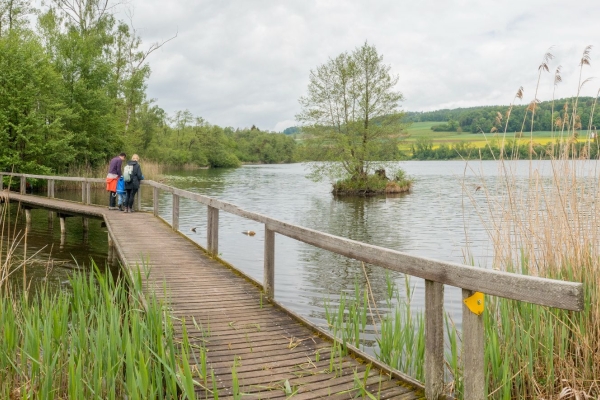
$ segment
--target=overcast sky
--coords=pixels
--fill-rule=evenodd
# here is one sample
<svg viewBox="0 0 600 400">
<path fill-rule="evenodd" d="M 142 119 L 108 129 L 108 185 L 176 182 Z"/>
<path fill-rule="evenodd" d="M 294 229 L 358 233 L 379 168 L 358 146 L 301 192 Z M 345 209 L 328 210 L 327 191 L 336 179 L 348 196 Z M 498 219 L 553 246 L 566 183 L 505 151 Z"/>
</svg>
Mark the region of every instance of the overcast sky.
<svg viewBox="0 0 600 400">
<path fill-rule="evenodd" d="M 557 97 L 573 96 L 577 93 L 579 66 L 582 52 L 587 45 L 593 45 L 591 67 L 584 67 L 584 77 L 600 76 L 600 0 L 561 1 L 535 0 L 417 0 L 411 1 L 389 0 L 354 1 L 348 0 L 217 0 L 129 0 L 126 6 L 133 14 L 133 23 L 146 45 L 178 35 L 148 59 L 153 72 L 148 83 L 148 95 L 169 113 L 185 109 L 219 126 L 248 127 L 254 124 L 262 129 L 279 131 L 296 124 L 294 117 L 299 111 L 298 98 L 306 93 L 310 70 L 343 52 L 352 50 L 366 41 L 376 46 L 399 79 L 398 88 L 405 96 L 402 108 L 408 112 L 481 105 L 509 104 L 520 85 L 525 89 L 524 103 L 534 98 L 538 64 L 550 46 L 555 57 L 550 66 L 552 72 L 543 74 L 538 99 L 546 100 L 552 97 L 554 71 L 559 64 L 563 67 L 563 83 L 557 87 Z M 584 86 L 582 95 L 594 96 L 600 86 L 599 78 Z"/>
</svg>

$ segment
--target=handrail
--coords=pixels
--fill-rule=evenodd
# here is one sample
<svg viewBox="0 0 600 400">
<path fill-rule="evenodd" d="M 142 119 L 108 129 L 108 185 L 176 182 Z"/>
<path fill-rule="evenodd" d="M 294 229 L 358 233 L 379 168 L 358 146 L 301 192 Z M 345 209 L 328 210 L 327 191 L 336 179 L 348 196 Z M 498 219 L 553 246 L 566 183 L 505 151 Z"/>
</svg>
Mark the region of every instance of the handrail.
<svg viewBox="0 0 600 400">
<path fill-rule="evenodd" d="M 23 178 L 40 179 L 60 181 L 87 182 L 94 183 L 104 183 L 106 179 L 102 178 L 98 178 L 76 177 L 71 177 L 47 175 L 25 174 L 18 173 L 0 172 L 0 176 L 5 175 L 3 176 L 25 177 Z"/>
<path fill-rule="evenodd" d="M 443 397 L 444 377 L 443 308 L 443 284 L 463 288 L 463 298 L 471 296 L 475 291 L 509 299 L 568 310 L 579 311 L 583 309 L 583 283 L 569 282 L 486 269 L 455 263 L 434 260 L 337 236 L 292 224 L 257 213 L 245 210 L 233 204 L 150 180 L 143 180 L 142 184 L 153 188 L 154 215 L 158 216 L 158 190 L 173 194 L 172 227 L 178 231 L 179 221 L 179 198 L 185 198 L 208 206 L 207 242 L 208 252 L 218 255 L 218 214 L 219 210 L 265 224 L 264 273 L 263 289 L 268 298 L 274 298 L 275 246 L 274 234 L 277 233 L 335 253 L 389 269 L 425 279 L 425 316 L 426 332 L 425 381 L 427 398 L 439 398 Z M 483 316 L 473 314 L 463 305 L 463 351 L 464 371 L 463 375 L 465 398 L 482 400 L 484 395 L 483 340 Z M 104 179 L 31 175 L 0 172 L 0 178 L 4 175 L 21 177 L 22 189 L 24 180 L 28 178 L 71 181 L 77 181 L 88 184 L 87 197 L 89 204 L 89 182 L 104 182 Z"/>
</svg>

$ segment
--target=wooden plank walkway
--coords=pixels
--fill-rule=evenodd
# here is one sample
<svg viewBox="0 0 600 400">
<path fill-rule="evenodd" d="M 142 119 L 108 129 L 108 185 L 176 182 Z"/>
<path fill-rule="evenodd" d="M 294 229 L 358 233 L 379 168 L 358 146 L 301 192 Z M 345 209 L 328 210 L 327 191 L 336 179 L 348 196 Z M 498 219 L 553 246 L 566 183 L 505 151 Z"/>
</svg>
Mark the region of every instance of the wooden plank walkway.
<svg viewBox="0 0 600 400">
<path fill-rule="evenodd" d="M 367 372 L 367 363 L 351 356 L 334 356 L 334 368 L 329 368 L 333 346 L 332 342 L 262 298 L 259 288 L 241 275 L 206 255 L 199 246 L 184 236 L 175 232 L 165 223 L 149 213 L 139 212 L 127 214 L 101 207 L 28 195 L 10 194 L 11 201 L 19 201 L 29 206 L 104 219 L 122 263 L 129 268 L 142 266 L 150 271 L 144 283 L 144 289 L 167 301 L 174 316 L 184 321 L 191 343 L 207 347 L 209 369 L 213 369 L 219 391 L 219 399 L 234 399 L 232 369 L 234 365 L 243 399 L 313 399 L 328 398 L 337 399 L 372 398 L 366 394 L 361 396 L 356 383 L 357 379 L 366 382 L 366 390 L 378 399 L 425 399 L 422 387 L 397 379 L 374 367 Z M 199 387 L 198 398 L 213 399 L 212 394 Z M 182 337 L 182 323 L 176 327 L 177 336 Z M 286 382 L 295 394 L 290 397 L 286 392 Z"/>
</svg>

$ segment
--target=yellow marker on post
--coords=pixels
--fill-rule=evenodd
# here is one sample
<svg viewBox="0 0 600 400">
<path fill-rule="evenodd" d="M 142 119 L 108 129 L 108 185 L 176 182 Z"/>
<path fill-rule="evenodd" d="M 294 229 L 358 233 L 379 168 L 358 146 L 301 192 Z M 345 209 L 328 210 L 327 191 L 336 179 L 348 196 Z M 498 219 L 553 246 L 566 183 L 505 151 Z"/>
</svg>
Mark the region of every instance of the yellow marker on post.
<svg viewBox="0 0 600 400">
<path fill-rule="evenodd" d="M 480 292 L 475 292 L 473 295 L 463 300 L 465 304 L 469 309 L 470 311 L 477 315 L 481 315 L 484 310 L 484 294 Z"/>
</svg>

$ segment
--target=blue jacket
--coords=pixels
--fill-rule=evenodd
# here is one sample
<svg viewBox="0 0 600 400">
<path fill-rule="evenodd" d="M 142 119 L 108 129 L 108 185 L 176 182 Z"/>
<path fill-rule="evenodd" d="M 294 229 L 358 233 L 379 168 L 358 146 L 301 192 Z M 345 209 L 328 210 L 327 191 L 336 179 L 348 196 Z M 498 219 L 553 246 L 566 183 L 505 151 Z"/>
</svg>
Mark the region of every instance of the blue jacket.
<svg viewBox="0 0 600 400">
<path fill-rule="evenodd" d="M 124 178 L 121 176 L 118 181 L 117 184 L 117 188 L 116 192 L 119 194 L 124 194 L 126 193 L 125 186 Z"/>
</svg>

